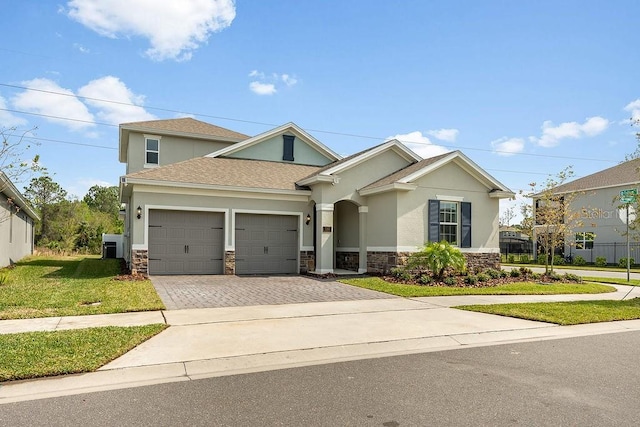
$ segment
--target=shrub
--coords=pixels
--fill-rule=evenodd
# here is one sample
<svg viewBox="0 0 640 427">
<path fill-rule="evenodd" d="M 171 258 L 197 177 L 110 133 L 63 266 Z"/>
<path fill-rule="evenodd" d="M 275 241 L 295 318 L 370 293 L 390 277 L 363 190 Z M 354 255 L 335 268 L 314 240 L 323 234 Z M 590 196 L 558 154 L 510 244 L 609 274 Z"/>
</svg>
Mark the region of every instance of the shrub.
<svg viewBox="0 0 640 427">
<path fill-rule="evenodd" d="M 490 276 L 484 273 L 481 273 L 476 276 L 479 283 L 480 282 L 487 282 L 490 278 Z"/>
<path fill-rule="evenodd" d="M 507 262 L 512 264 L 515 263 L 515 255 L 511 254 L 507 256 Z"/>
<path fill-rule="evenodd" d="M 448 286 L 455 286 L 457 283 L 456 279 L 453 277 L 446 277 L 445 279 L 444 277 L 443 283 Z"/>
<path fill-rule="evenodd" d="M 553 281 L 558 281 L 562 280 L 562 276 L 555 272 L 548 272 L 546 276 L 547 278 Z"/>
<path fill-rule="evenodd" d="M 441 280 L 444 276 L 445 270 L 450 269 L 457 271 L 464 271 L 466 268 L 466 259 L 460 250 L 452 246 L 445 240 L 440 242 L 433 242 L 426 245 L 418 252 L 411 255 L 407 261 L 407 268 L 414 269 L 429 269 L 434 275 L 436 279 Z"/>
<path fill-rule="evenodd" d="M 582 283 L 582 277 L 579 276 L 574 274 L 569 273 L 565 273 L 567 274 L 564 274 L 564 280 L 567 281 L 578 283 Z"/>
<path fill-rule="evenodd" d="M 500 270 L 500 276 L 501 278 L 505 278 L 508 277 L 509 273 L 508 271 L 504 270 Z"/>
<path fill-rule="evenodd" d="M 542 277 L 542 273 L 535 273 L 535 272 L 531 274 L 530 277 L 531 280 L 540 280 Z"/>
<path fill-rule="evenodd" d="M 469 275 L 465 277 L 465 283 L 472 285 L 476 284 L 478 281 L 478 276 L 474 275 Z"/>
<path fill-rule="evenodd" d="M 485 272 L 486 275 L 493 279 L 496 279 L 501 277 L 501 270 L 493 269 L 487 269 Z"/>
<path fill-rule="evenodd" d="M 520 263 L 530 263 L 530 260 L 529 255 L 525 254 L 521 254 L 519 258 L 520 258 Z"/>
<path fill-rule="evenodd" d="M 627 259 L 626 257 L 624 258 L 620 258 L 618 262 L 619 267 L 624 268 L 626 268 L 627 264 Z M 635 263 L 635 262 L 634 258 L 629 258 L 629 262 L 632 267 Z"/>
<path fill-rule="evenodd" d="M 540 254 L 542 255 L 538 255 L 536 262 L 537 264 L 544 265 L 546 264 L 546 260 L 547 258 L 545 254 Z"/>
<path fill-rule="evenodd" d="M 532 274 L 534 272 L 530 269 L 525 267 L 520 267 L 519 271 L 522 276 L 526 277 Z"/>
<path fill-rule="evenodd" d="M 600 267 L 604 267 L 608 264 L 607 263 L 606 257 L 596 257 L 595 264 L 596 266 Z"/>
<path fill-rule="evenodd" d="M 418 281 L 422 284 L 425 285 L 431 284 L 433 280 L 432 277 L 426 274 L 422 274 L 424 275 L 421 275 Z"/>
<path fill-rule="evenodd" d="M 510 276 L 513 277 L 520 277 L 521 274 L 519 270 L 517 269 L 512 269 L 510 272 Z"/>
<path fill-rule="evenodd" d="M 405 269 L 401 268 L 392 268 L 391 271 L 391 275 L 395 278 L 399 280 L 404 281 L 406 282 L 411 280 L 412 279 L 412 275 Z"/>
<path fill-rule="evenodd" d="M 578 266 L 582 266 L 586 265 L 586 261 L 583 257 L 578 255 L 578 256 L 573 257 L 572 264 Z"/>
<path fill-rule="evenodd" d="M 564 265 L 565 263 L 565 261 L 563 257 L 559 255 L 554 255 L 553 260 L 553 264 L 556 265 Z"/>
</svg>

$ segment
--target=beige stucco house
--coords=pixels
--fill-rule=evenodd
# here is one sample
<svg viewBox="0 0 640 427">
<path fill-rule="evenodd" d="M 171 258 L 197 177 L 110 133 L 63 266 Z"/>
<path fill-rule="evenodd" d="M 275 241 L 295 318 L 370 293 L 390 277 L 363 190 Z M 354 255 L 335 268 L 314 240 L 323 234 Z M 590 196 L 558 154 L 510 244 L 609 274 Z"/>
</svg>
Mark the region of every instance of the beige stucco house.
<svg viewBox="0 0 640 427">
<path fill-rule="evenodd" d="M 126 204 L 125 233 L 125 257 L 134 271 L 150 274 L 291 274 L 311 272 L 324 275 L 346 270 L 357 272 L 380 272 L 395 266 L 426 242 L 446 239 L 460 248 L 472 263 L 499 264 L 498 220 L 500 199 L 513 196 L 511 191 L 458 151 L 423 160 L 397 140 L 392 140 L 344 158 L 291 122 L 253 137 L 188 118 L 122 124 L 120 128 L 119 161 L 126 163 L 126 175 L 120 179 L 121 201 Z"/>
<path fill-rule="evenodd" d="M 617 263 L 622 258 L 626 258 L 626 205 L 619 200 L 621 191 L 633 190 L 637 191 L 640 184 L 640 159 L 634 159 L 566 183 L 555 188 L 554 192 L 560 197 L 566 194 L 573 194 L 568 212 L 579 216 L 571 232 L 566 235 L 562 255 L 572 258 L 579 255 L 588 262 L 594 262 L 599 257 L 604 257 L 608 263 Z M 637 263 L 640 259 L 640 243 L 638 243 L 638 223 L 633 221 L 638 204 L 636 200 L 630 204 L 632 230 L 630 234 L 631 242 L 631 256 Z M 541 227 L 537 226 L 534 230 L 534 241 L 541 231 Z"/>
<path fill-rule="evenodd" d="M 34 227 L 35 221 L 39 219 L 38 215 L 31 207 L 14 185 L 4 173 L 0 171 L 0 268 L 7 266 L 33 253 L 34 235 Z"/>
</svg>

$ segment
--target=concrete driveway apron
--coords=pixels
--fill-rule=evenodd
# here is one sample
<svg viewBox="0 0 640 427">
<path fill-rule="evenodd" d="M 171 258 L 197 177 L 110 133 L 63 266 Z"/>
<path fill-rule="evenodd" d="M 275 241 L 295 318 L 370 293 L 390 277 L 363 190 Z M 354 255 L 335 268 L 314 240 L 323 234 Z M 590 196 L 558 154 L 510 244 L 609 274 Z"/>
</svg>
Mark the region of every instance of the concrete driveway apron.
<svg viewBox="0 0 640 427">
<path fill-rule="evenodd" d="M 242 276 L 220 275 L 186 275 L 182 276 L 152 276 L 151 281 L 168 310 L 182 309 L 291 304 L 317 302 L 383 299 L 400 298 L 391 295 L 347 285 L 334 281 L 321 280 L 304 276 Z"/>
</svg>

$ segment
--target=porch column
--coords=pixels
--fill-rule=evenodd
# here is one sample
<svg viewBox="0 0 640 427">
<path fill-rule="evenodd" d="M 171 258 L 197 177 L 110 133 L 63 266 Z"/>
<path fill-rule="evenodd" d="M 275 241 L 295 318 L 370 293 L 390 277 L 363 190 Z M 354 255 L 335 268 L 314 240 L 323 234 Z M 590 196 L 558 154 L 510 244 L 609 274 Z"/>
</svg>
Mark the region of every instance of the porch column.
<svg viewBox="0 0 640 427">
<path fill-rule="evenodd" d="M 368 206 L 358 206 L 359 218 L 359 260 L 358 273 L 363 274 L 367 272 L 367 220 Z"/>
<path fill-rule="evenodd" d="M 334 247 L 334 231 L 333 226 L 334 208 L 334 204 L 316 204 L 316 243 L 316 260 L 315 271 L 319 274 L 326 274 L 333 273 Z"/>
</svg>

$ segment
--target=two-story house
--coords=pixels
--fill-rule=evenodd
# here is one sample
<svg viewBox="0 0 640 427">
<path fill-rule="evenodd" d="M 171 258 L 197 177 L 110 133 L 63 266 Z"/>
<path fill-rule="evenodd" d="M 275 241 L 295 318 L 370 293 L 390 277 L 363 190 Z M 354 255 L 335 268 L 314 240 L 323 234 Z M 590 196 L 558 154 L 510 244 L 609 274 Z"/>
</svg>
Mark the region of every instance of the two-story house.
<svg viewBox="0 0 640 427">
<path fill-rule="evenodd" d="M 126 165 L 126 174 L 120 181 L 121 201 L 126 204 L 125 233 L 125 256 L 133 271 L 148 274 L 293 274 L 310 272 L 324 275 L 346 270 L 364 273 L 388 270 L 427 242 L 446 240 L 459 247 L 472 264 L 499 265 L 498 219 L 500 199 L 513 196 L 512 192 L 458 150 L 424 160 L 395 139 L 344 158 L 294 124 L 289 123 L 252 137 L 190 118 L 182 118 L 120 124 L 119 157 Z"/>
</svg>

